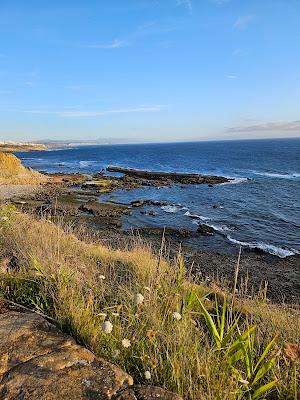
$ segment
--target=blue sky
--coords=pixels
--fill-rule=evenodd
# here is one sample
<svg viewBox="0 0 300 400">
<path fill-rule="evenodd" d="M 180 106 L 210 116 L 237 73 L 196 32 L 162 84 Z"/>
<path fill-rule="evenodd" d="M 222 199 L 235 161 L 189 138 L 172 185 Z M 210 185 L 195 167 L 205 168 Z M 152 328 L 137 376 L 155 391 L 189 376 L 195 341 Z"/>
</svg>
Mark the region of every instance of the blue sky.
<svg viewBox="0 0 300 400">
<path fill-rule="evenodd" d="M 50 1 L 30 0 L 0 0 L 0 140 L 75 139 L 88 139 L 107 138 L 134 141 L 163 141 L 273 137 L 300 137 L 300 0 L 54 0 Z"/>
</svg>

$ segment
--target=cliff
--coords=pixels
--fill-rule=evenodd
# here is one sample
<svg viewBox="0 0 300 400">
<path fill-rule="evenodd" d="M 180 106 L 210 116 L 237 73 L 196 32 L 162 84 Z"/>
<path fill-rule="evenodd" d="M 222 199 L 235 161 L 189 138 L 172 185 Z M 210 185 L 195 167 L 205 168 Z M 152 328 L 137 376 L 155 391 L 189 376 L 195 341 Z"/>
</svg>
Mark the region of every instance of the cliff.
<svg viewBox="0 0 300 400">
<path fill-rule="evenodd" d="M 33 170 L 29 168 L 24 167 L 19 159 L 15 156 L 11 154 L 0 153 L 0 185 L 13 184 L 20 184 L 18 185 L 27 184 L 39 184 L 47 181 L 48 178 L 44 176 L 38 172 Z"/>
</svg>

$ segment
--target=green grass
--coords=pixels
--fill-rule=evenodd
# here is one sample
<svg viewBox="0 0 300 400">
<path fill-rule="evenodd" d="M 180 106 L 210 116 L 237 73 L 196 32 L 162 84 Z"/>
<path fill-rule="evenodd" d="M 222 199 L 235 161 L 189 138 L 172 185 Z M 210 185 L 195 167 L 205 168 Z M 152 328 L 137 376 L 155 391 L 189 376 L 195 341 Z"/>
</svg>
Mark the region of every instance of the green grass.
<svg viewBox="0 0 300 400">
<path fill-rule="evenodd" d="M 223 287 L 192 276 L 186 269 L 182 257 L 166 262 L 162 257 L 158 257 L 146 246 L 138 243 L 134 246 L 117 250 L 94 243 L 87 237 L 79 238 L 71 231 L 45 220 L 18 213 L 10 206 L 0 208 L 0 259 L 13 258 L 15 267 L 1 274 L 0 291 L 2 298 L 19 303 L 43 313 L 55 319 L 59 327 L 70 334 L 97 354 L 117 364 L 133 376 L 136 382 L 155 384 L 178 393 L 185 399 L 201 400 L 250 399 L 299 399 L 299 365 L 288 358 L 282 350 L 287 342 L 300 343 L 299 309 L 283 305 L 275 305 L 259 299 L 242 297 L 239 292 L 232 295 Z M 110 333 L 104 333 L 103 321 L 109 321 L 113 326 Z M 141 294 L 145 300 L 137 305 L 136 294 Z M 131 342 L 129 347 L 123 347 L 124 339 Z M 145 371 L 150 371 L 151 379 L 145 379 Z"/>
</svg>

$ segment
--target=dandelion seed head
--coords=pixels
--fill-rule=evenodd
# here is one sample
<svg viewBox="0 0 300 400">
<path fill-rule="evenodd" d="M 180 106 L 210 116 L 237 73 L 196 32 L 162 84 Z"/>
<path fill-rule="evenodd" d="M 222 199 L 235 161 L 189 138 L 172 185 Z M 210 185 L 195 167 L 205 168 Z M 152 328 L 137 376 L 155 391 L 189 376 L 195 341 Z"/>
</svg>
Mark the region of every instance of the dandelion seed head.
<svg viewBox="0 0 300 400">
<path fill-rule="evenodd" d="M 113 326 L 113 325 L 110 321 L 106 320 L 108 321 L 104 321 L 102 325 L 102 329 L 104 332 L 104 333 L 108 334 L 112 332 Z"/>
<path fill-rule="evenodd" d="M 182 319 L 182 315 L 181 314 L 177 312 L 173 312 L 172 315 L 174 319 L 178 320 L 178 321 Z"/>
<path fill-rule="evenodd" d="M 151 379 L 151 375 L 150 371 L 145 371 L 144 375 L 146 380 L 150 380 Z"/>
<path fill-rule="evenodd" d="M 122 341 L 122 345 L 124 348 L 128 348 L 132 345 L 131 344 L 130 340 L 124 338 Z"/>
<path fill-rule="evenodd" d="M 138 293 L 134 296 L 136 297 L 134 298 L 137 305 L 141 305 L 142 304 L 144 300 L 144 296 L 140 293 Z"/>
</svg>

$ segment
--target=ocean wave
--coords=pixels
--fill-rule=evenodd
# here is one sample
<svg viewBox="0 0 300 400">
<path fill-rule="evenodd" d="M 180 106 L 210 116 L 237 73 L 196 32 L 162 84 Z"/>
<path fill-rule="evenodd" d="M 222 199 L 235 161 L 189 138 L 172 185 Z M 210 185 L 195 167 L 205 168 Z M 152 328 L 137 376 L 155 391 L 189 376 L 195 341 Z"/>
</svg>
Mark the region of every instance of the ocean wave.
<svg viewBox="0 0 300 400">
<path fill-rule="evenodd" d="M 203 216 L 195 214 L 191 214 L 190 211 L 186 211 L 184 215 L 194 219 L 199 219 L 203 221 L 206 221 L 211 219 L 208 217 Z"/>
<path fill-rule="evenodd" d="M 238 244 L 242 246 L 255 249 L 256 248 L 260 249 L 273 255 L 277 256 L 281 258 L 285 258 L 299 253 L 297 250 L 293 249 L 289 249 L 280 247 L 262 242 L 245 242 L 237 240 L 233 238 L 229 235 L 227 235 L 227 239 L 233 243 Z"/>
<path fill-rule="evenodd" d="M 215 231 L 220 232 L 227 232 L 232 230 L 227 226 L 225 225 L 221 225 L 211 224 L 207 223 L 207 225 L 214 229 Z"/>
<path fill-rule="evenodd" d="M 227 180 L 228 179 L 230 180 L 227 182 L 221 183 L 217 185 L 219 186 L 224 185 L 228 185 L 244 183 L 249 181 L 249 179 L 244 177 L 236 177 L 226 176 Z"/>
<path fill-rule="evenodd" d="M 28 161 L 42 161 L 45 159 L 40 158 L 28 157 L 21 157 L 21 160 Z"/>
<path fill-rule="evenodd" d="M 80 168 L 85 168 L 95 165 L 93 164 L 97 164 L 97 161 L 93 161 L 92 161 L 85 160 L 79 161 L 79 164 Z"/>
<path fill-rule="evenodd" d="M 295 179 L 300 177 L 300 173 L 293 173 L 287 174 L 263 172 L 254 172 L 255 175 L 264 176 L 272 178 L 285 179 Z"/>
<path fill-rule="evenodd" d="M 181 209 L 181 207 L 179 207 L 176 205 L 166 205 L 161 207 L 162 210 L 168 213 L 175 213 Z"/>
</svg>

